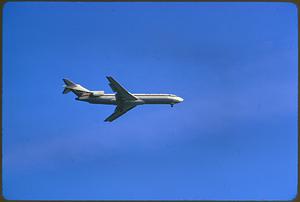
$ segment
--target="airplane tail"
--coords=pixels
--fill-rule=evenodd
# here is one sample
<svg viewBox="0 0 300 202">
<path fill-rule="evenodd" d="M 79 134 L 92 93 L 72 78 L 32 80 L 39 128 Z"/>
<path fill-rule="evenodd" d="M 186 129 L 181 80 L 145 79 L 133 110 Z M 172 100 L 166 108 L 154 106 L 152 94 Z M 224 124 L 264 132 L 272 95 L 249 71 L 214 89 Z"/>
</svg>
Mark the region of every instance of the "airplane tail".
<svg viewBox="0 0 300 202">
<path fill-rule="evenodd" d="M 70 92 L 71 91 L 71 87 L 77 85 L 71 81 L 67 79 L 63 79 L 63 80 L 66 85 L 65 87 L 64 85 L 64 89 L 63 94 L 66 94 Z"/>
<path fill-rule="evenodd" d="M 67 79 L 63 79 L 63 80 L 66 85 L 64 87 L 63 94 L 66 94 L 70 92 L 71 91 L 79 97 L 83 95 L 85 93 L 89 93 L 91 92 L 87 89 L 78 84 L 76 84 L 73 82 Z"/>
</svg>

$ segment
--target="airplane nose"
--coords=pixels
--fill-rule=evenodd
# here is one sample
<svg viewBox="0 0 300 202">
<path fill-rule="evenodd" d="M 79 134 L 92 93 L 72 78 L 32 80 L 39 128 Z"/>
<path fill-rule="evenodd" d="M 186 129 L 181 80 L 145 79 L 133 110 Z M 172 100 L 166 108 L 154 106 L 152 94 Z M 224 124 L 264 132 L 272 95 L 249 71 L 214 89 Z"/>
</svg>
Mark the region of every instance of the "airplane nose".
<svg viewBox="0 0 300 202">
<path fill-rule="evenodd" d="M 180 97 L 177 97 L 177 101 L 180 102 L 182 102 L 184 99 Z"/>
</svg>

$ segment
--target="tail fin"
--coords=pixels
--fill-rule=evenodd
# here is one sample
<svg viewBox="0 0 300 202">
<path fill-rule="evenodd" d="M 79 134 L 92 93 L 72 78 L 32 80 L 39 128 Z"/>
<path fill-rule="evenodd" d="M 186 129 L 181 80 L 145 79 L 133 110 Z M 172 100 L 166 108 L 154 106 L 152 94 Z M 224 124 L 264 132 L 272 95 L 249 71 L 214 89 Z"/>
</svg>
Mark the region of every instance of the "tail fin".
<svg viewBox="0 0 300 202">
<path fill-rule="evenodd" d="M 63 79 L 64 83 L 68 86 L 75 86 L 76 84 L 71 81 L 67 79 Z"/>
<path fill-rule="evenodd" d="M 88 93 L 91 92 L 87 89 L 78 84 L 76 84 L 73 82 L 67 79 L 63 79 L 63 80 L 66 85 L 65 84 L 63 94 L 66 94 L 70 92 L 71 91 L 79 97 L 83 95 L 84 93 Z"/>
</svg>

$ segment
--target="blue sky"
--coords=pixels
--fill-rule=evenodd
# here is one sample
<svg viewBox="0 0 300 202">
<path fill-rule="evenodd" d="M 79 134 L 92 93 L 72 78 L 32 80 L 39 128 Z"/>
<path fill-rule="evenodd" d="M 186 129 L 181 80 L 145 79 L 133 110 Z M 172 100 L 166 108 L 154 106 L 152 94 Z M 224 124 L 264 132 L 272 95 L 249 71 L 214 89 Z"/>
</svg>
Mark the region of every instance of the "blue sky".
<svg viewBox="0 0 300 202">
<path fill-rule="evenodd" d="M 72 3 L 9 2 L 4 5 L 3 16 L 3 192 L 6 199 L 146 199 L 283 200 L 295 198 L 297 191 L 297 54 L 297 7 L 289 3 Z M 172 93 L 184 98 L 184 102 L 175 106 L 163 105 L 137 107 L 112 123 L 102 121 L 114 111 L 114 106 L 93 105 L 76 101 L 73 94 L 62 95 L 62 78 L 66 77 L 91 90 L 102 90 L 111 93 L 106 78 L 109 74 L 133 93 Z"/>
</svg>

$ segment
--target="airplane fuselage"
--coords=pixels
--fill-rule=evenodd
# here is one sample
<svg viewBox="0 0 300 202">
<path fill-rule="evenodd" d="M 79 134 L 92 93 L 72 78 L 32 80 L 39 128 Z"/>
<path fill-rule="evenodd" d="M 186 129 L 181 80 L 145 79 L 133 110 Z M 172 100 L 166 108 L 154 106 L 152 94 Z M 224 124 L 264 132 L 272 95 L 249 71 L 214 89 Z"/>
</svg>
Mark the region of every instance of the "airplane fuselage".
<svg viewBox="0 0 300 202">
<path fill-rule="evenodd" d="M 133 94 L 134 96 L 138 98 L 138 100 L 131 101 L 129 102 L 135 105 L 148 104 L 172 104 L 170 105 L 176 104 L 182 102 L 183 99 L 175 95 L 171 94 Z M 84 96 L 77 98 L 76 99 L 76 100 L 83 101 L 94 104 L 100 104 L 117 105 L 116 96 L 115 94 L 103 94 L 105 95 L 95 96 Z"/>
<path fill-rule="evenodd" d="M 116 105 L 115 111 L 108 117 L 103 121 L 107 122 L 111 122 L 113 121 L 127 112 L 132 109 L 139 105 L 148 104 L 170 104 L 172 108 L 174 106 L 172 105 L 182 102 L 184 99 L 173 94 L 132 94 L 129 92 L 115 80 L 111 76 L 107 76 L 108 82 L 109 80 L 109 85 L 115 94 L 105 94 L 104 91 L 91 91 L 67 79 L 63 79 L 65 84 L 63 94 L 68 94 L 66 93 L 72 92 L 78 97 L 74 98 L 79 101 L 88 102 L 88 103 L 97 104 Z"/>
</svg>

